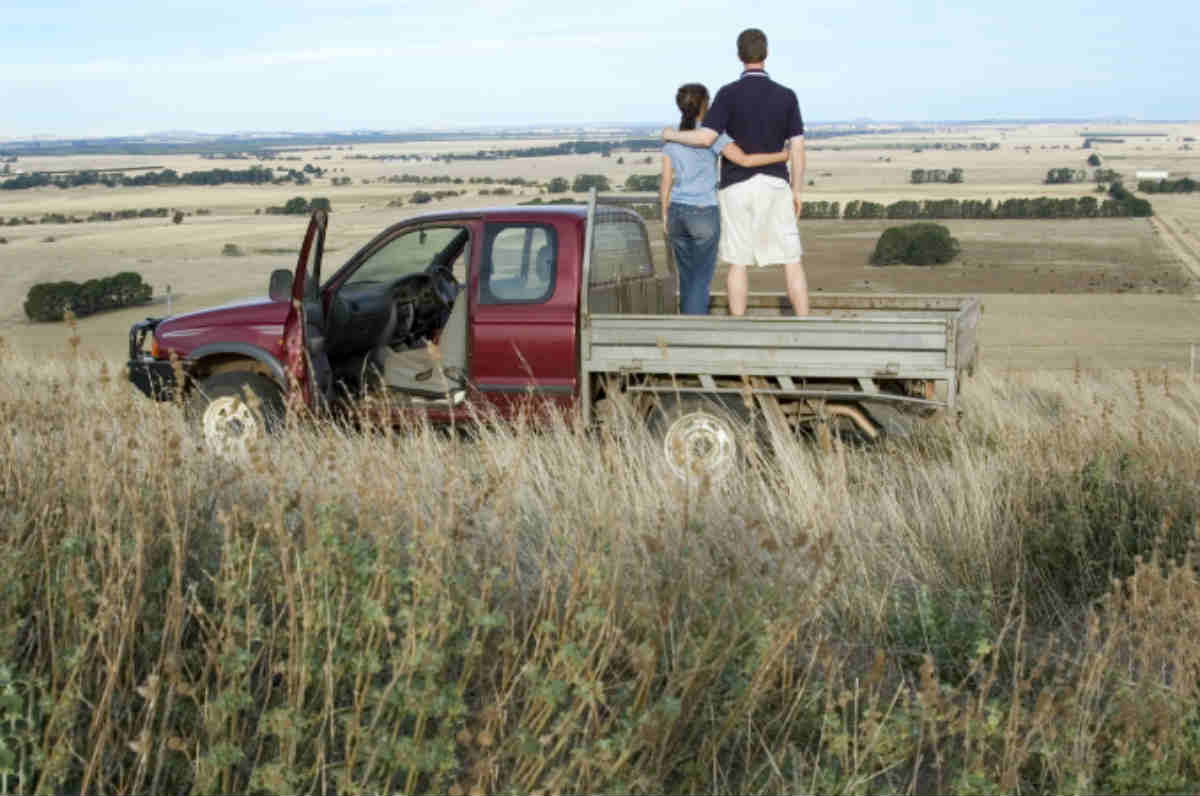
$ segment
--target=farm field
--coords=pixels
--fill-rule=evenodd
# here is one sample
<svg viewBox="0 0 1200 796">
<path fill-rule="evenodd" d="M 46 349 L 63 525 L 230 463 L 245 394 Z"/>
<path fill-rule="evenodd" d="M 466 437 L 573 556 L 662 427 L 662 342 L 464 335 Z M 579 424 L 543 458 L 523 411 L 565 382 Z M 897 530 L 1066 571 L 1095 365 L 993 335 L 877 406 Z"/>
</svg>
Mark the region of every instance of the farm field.
<svg viewBox="0 0 1200 796">
<path fill-rule="evenodd" d="M 1061 221 L 948 221 L 963 254 L 944 268 L 870 267 L 866 260 L 886 221 L 803 221 L 807 271 L 814 292 L 980 294 L 982 368 L 962 386 L 962 417 L 927 416 L 910 435 L 869 444 L 800 438 L 745 445 L 737 468 L 719 481 L 680 482 L 642 418 L 626 415 L 618 399 L 601 432 L 561 419 L 546 433 L 521 419 L 454 430 L 289 421 L 236 462 L 209 453 L 178 404 L 149 402 L 120 378 L 132 321 L 164 312 L 167 284 L 177 313 L 264 292 L 270 269 L 291 266 L 305 217 L 254 214 L 298 195 L 332 200 L 327 264 L 333 268 L 380 230 L 419 211 L 493 204 L 475 185 L 391 185 L 378 180 L 397 173 L 551 177 L 603 172 L 616 184 L 653 167 L 589 155 L 465 164 L 353 161 L 317 149 L 300 155 L 355 176 L 352 184 L 0 191 L 0 217 L 166 206 L 191 213 L 177 226 L 169 218 L 0 227 L 0 520 L 0 559 L 9 574 L 0 606 L 3 788 L 17 792 L 692 792 L 705 793 L 1192 792 L 1200 778 L 1200 586 L 1195 557 L 1200 538 L 1200 382 L 1183 378 L 1190 344 L 1200 341 L 1200 196 L 1152 197 L 1158 218 Z M 1039 171 L 1083 160 L 1076 128 L 1043 126 L 945 131 L 888 149 L 888 135 L 812 148 L 810 200 L 1080 195 L 1092 186 L 1039 186 Z M 29 324 L 20 305 L 31 283 L 102 276 L 132 268 L 156 287 L 154 303 L 61 324 Z M 1185 174 L 1196 164 L 1175 140 L 1200 128 L 1167 125 L 1173 140 L 1132 141 L 1103 154 L 1125 171 L 1157 164 Z M 905 186 L 914 163 L 967 169 L 966 186 Z M 191 170 L 248 164 L 157 157 L 119 162 Z M 1003 143 L 998 152 L 944 152 L 928 144 L 982 138 Z M 468 195 L 413 208 L 407 200 L 415 190 L 468 189 Z M 752 290 L 780 290 L 779 269 L 753 271 Z"/>
<path fill-rule="evenodd" d="M 20 225 L 0 227 L 0 334 L 18 349 L 37 355 L 60 349 L 68 333 L 60 326 L 29 323 L 21 310 L 25 294 L 33 283 L 69 279 L 77 281 L 135 269 L 155 288 L 155 305 L 82 319 L 78 325 L 84 346 L 116 362 L 124 356 L 128 325 L 143 314 L 165 312 L 165 293 L 170 285 L 173 311 L 185 311 L 264 292 L 270 270 L 289 266 L 303 231 L 303 217 L 261 214 L 295 196 L 330 198 L 333 211 L 328 243 L 331 264 L 338 264 L 384 227 L 422 211 L 512 203 L 536 197 L 537 187 L 514 187 L 511 197 L 480 195 L 495 186 L 468 183 L 471 178 L 571 179 L 582 173 L 605 174 L 617 188 L 631 175 L 658 172 L 658 153 L 632 152 L 473 161 L 431 161 L 438 154 L 552 144 L 546 139 L 410 143 L 283 152 L 266 166 L 298 168 L 309 162 L 328 171 L 309 185 L 42 188 L 0 192 L 0 219 L 58 214 L 85 217 L 94 212 L 165 207 L 189 213 L 181 225 L 159 217 L 102 223 Z M 953 263 L 939 268 L 872 267 L 866 261 L 887 221 L 804 220 L 801 226 L 811 290 L 828 292 L 978 294 L 985 297 L 984 352 L 1013 368 L 1071 367 L 1075 360 L 1116 367 L 1184 364 L 1189 342 L 1200 341 L 1200 304 L 1191 301 L 1200 289 L 1200 195 L 1155 195 L 1156 219 L 958 220 L 944 221 L 963 248 Z M 1166 135 L 1080 149 L 1085 126 L 1048 124 L 1004 127 L 949 127 L 924 134 L 900 133 L 812 140 L 809 147 L 806 201 L 832 201 L 960 198 L 1077 197 L 1093 193 L 1094 184 L 1043 185 L 1047 169 L 1082 168 L 1092 151 L 1132 182 L 1137 169 L 1162 168 L 1176 175 L 1200 173 L 1200 154 L 1182 140 L 1200 133 L 1200 125 L 1134 125 L 1132 131 L 1163 131 Z M 24 170 L 171 168 L 180 173 L 218 168 L 245 169 L 259 161 L 211 159 L 188 155 L 24 157 L 15 165 Z M 907 184 L 912 168 L 964 169 L 963 184 Z M 398 174 L 462 178 L 463 184 L 397 184 L 384 181 Z M 416 190 L 458 190 L 465 194 L 418 206 L 406 202 Z M 752 290 L 780 290 L 782 276 L 776 268 L 753 273 Z M 995 151 L 947 148 L 995 142 Z M 421 161 L 369 159 L 385 155 L 422 156 Z M 221 255 L 230 242 L 244 253 L 239 258 Z M 349 185 L 332 186 L 331 177 L 349 177 Z"/>
</svg>

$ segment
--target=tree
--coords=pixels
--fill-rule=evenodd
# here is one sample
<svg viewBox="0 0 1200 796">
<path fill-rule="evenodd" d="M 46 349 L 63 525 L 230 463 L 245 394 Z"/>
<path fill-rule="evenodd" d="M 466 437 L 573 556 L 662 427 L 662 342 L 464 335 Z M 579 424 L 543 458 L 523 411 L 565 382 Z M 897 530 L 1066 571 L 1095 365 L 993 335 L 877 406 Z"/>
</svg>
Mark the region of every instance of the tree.
<svg viewBox="0 0 1200 796">
<path fill-rule="evenodd" d="M 309 210 L 307 201 L 302 197 L 294 197 L 286 202 L 283 207 L 283 214 L 306 214 Z"/>
<path fill-rule="evenodd" d="M 175 210 L 173 215 L 172 220 L 174 224 L 181 224 L 184 219 L 184 215 L 183 211 L 179 210 Z"/>
<path fill-rule="evenodd" d="M 1087 164 L 1092 167 L 1099 167 L 1101 164 L 1101 160 L 1098 154 L 1092 153 L 1087 160 Z"/>
<path fill-rule="evenodd" d="M 633 192 L 659 191 L 661 179 L 661 174 L 652 174 L 650 175 L 632 175 L 628 177 L 624 185 L 625 190 Z"/>
<path fill-rule="evenodd" d="M 572 191 L 577 192 L 584 192 L 588 191 L 594 187 L 598 191 L 610 191 L 609 179 L 604 175 L 592 174 L 581 174 L 577 175 L 572 185 Z"/>
<path fill-rule="evenodd" d="M 1081 182 L 1085 180 L 1087 175 L 1083 170 L 1078 170 L 1065 167 L 1061 168 L 1055 168 L 1048 170 L 1045 180 L 1045 184 L 1067 184 L 1075 182 Z"/>
<path fill-rule="evenodd" d="M 925 222 L 887 228 L 879 239 L 870 261 L 874 265 L 881 266 L 900 263 L 914 265 L 926 265 L 943 264 L 953 259 L 960 251 L 959 243 L 944 225 Z"/>
<path fill-rule="evenodd" d="M 550 193 L 562 193 L 567 191 L 570 185 L 566 179 L 562 177 L 556 177 L 551 179 L 547 187 L 547 191 Z"/>
<path fill-rule="evenodd" d="M 105 310 L 146 303 L 151 299 L 152 289 L 137 272 L 123 272 L 110 277 L 88 280 L 81 284 L 69 281 L 37 284 L 30 289 L 24 305 L 25 314 L 33 321 L 61 321 L 67 311 L 81 317 Z"/>
</svg>

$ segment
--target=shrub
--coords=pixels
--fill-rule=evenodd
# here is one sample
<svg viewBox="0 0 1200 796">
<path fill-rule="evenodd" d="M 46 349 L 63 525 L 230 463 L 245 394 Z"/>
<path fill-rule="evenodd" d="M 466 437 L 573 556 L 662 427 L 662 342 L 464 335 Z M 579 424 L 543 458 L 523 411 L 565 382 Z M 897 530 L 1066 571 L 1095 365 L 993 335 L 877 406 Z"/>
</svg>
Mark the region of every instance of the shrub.
<svg viewBox="0 0 1200 796">
<path fill-rule="evenodd" d="M 897 227 L 890 227 L 882 234 L 869 262 L 879 266 L 895 264 L 925 265 L 944 264 L 953 259 L 961 251 L 957 239 L 953 238 L 945 226 L 931 223 L 918 223 Z"/>
<path fill-rule="evenodd" d="M 184 213 L 180 210 L 175 210 L 172 217 L 172 222 L 177 225 L 182 223 L 184 219 Z"/>
<path fill-rule="evenodd" d="M 1146 461 L 1130 448 L 1124 446 L 1097 452 L 1076 468 L 1057 472 L 1029 486 L 1028 505 L 1040 521 L 1027 527 L 1022 537 L 1030 562 L 1025 574 L 1028 595 L 1037 597 L 1035 605 L 1050 614 L 1066 605 L 1087 605 L 1111 589 L 1114 578 L 1123 579 L 1133 574 L 1138 557 L 1149 556 L 1154 549 L 1169 557 L 1182 556 L 1192 541 L 1197 515 L 1197 503 L 1186 480 L 1153 461 Z"/>
<path fill-rule="evenodd" d="M 6 237 L 4 237 L 0 236 L 0 245 L 4 245 L 8 243 L 8 241 Z"/>
<path fill-rule="evenodd" d="M 77 283 L 68 281 L 61 282 L 36 284 L 30 288 L 24 306 L 25 315 L 31 320 L 45 322 L 62 320 L 65 311 L 69 309 L 71 299 L 80 287 Z"/>
<path fill-rule="evenodd" d="M 142 276 L 135 272 L 122 272 L 112 276 L 88 280 L 81 284 L 70 281 L 37 284 L 31 287 L 24 305 L 24 311 L 31 320 L 45 322 L 62 320 L 68 310 L 78 317 L 82 317 L 106 310 L 147 303 L 152 295 L 152 287 L 144 282 Z"/>
<path fill-rule="evenodd" d="M 233 243 L 225 243 L 222 249 L 222 255 L 227 256 L 242 256 L 243 253 L 239 246 Z"/>
<path fill-rule="evenodd" d="M 624 185 L 626 191 L 647 192 L 658 191 L 660 186 L 661 175 L 657 174 L 640 175 L 636 174 L 628 177 Z"/>
<path fill-rule="evenodd" d="M 576 177 L 571 187 L 574 192 L 585 192 L 594 187 L 598 191 L 610 191 L 610 184 L 608 179 L 605 175 L 591 174 L 581 174 Z"/>
</svg>

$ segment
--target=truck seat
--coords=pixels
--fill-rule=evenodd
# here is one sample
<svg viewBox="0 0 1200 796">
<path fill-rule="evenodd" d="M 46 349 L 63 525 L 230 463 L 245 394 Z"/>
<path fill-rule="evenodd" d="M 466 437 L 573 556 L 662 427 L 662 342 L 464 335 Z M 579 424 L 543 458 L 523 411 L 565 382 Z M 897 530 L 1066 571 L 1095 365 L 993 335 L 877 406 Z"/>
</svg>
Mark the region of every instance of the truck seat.
<svg viewBox="0 0 1200 796">
<path fill-rule="evenodd" d="M 384 383 L 390 388 L 427 397 L 439 397 L 466 385 L 467 347 L 467 298 L 464 291 L 460 293 L 440 334 L 437 346 L 441 359 L 440 368 L 428 346 L 397 350 L 385 345 L 375 349 L 372 358 L 382 371 Z"/>
</svg>

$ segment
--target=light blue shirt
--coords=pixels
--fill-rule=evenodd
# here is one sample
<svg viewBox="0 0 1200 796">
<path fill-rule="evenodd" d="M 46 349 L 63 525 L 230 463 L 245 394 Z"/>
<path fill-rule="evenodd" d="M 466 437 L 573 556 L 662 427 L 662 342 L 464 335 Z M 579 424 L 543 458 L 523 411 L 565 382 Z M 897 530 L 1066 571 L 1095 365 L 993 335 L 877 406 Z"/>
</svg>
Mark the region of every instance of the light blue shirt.
<svg viewBox="0 0 1200 796">
<path fill-rule="evenodd" d="M 720 135 L 709 148 L 692 147 L 673 142 L 666 143 L 663 152 L 670 160 L 673 172 L 673 179 L 669 202 L 697 206 L 717 206 L 717 157 L 724 146 L 734 140 L 727 135 Z"/>
</svg>

